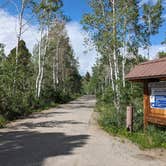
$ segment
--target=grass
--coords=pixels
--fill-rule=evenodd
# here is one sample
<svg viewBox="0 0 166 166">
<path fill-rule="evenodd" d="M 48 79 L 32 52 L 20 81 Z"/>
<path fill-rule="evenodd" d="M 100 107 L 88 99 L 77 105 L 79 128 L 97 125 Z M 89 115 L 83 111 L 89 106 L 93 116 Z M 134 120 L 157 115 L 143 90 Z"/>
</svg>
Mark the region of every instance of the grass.
<svg viewBox="0 0 166 166">
<path fill-rule="evenodd" d="M 125 128 L 118 128 L 110 126 L 102 126 L 102 125 L 100 122 L 101 127 L 106 131 L 112 135 L 114 136 L 118 136 L 123 138 L 127 138 L 128 139 L 139 146 L 142 149 L 160 148 L 166 148 L 166 135 L 160 131 L 158 130 L 157 130 L 153 133 L 152 133 L 147 130 L 145 133 L 141 131 L 133 132 L 134 133 L 127 132 Z"/>
<path fill-rule="evenodd" d="M 153 125 L 149 125 L 149 126 L 145 132 L 144 133 L 143 128 L 139 128 L 138 126 L 142 126 L 142 124 L 137 124 L 133 125 L 136 126 L 134 132 L 131 133 L 126 130 L 125 125 L 125 119 L 124 117 L 122 118 L 124 122 L 119 126 L 117 125 L 115 116 L 113 112 L 114 112 L 113 108 L 108 104 L 102 104 L 98 103 L 96 107 L 96 111 L 98 111 L 100 116 L 99 117 L 98 121 L 100 126 L 107 132 L 114 136 L 118 136 L 122 138 L 126 138 L 128 139 L 139 146 L 141 149 L 160 148 L 165 148 L 166 150 L 166 128 L 162 127 L 157 127 Z M 136 123 L 140 123 L 142 123 L 140 119 L 140 122 L 137 119 Z M 142 119 L 144 118 L 142 117 L 138 117 Z"/>
</svg>

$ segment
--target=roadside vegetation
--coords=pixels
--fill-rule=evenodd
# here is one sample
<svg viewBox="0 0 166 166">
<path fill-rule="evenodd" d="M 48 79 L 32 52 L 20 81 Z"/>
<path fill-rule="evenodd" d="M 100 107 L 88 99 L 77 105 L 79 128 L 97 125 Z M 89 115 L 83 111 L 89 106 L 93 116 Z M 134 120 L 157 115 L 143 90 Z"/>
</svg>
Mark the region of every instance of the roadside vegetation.
<svg viewBox="0 0 166 166">
<path fill-rule="evenodd" d="M 67 20 L 61 11 L 63 4 L 61 0 L 53 1 L 35 1 L 29 0 L 27 1 L 19 1 L 15 3 L 19 10 L 18 17 L 19 29 L 16 35 L 18 41 L 16 47 L 12 49 L 8 55 L 5 54 L 5 46 L 2 42 L 0 45 L 0 127 L 3 127 L 7 121 L 13 120 L 20 117 L 25 116 L 35 111 L 55 106 L 59 103 L 65 103 L 71 100 L 80 94 L 81 84 L 81 77 L 78 71 L 78 61 L 75 59 L 73 50 L 69 42 L 69 38 L 66 31 L 65 27 Z M 39 26 L 39 39 L 36 39 L 37 42 L 33 50 L 31 54 L 26 46 L 26 41 L 22 41 L 22 35 L 26 30 L 28 23 L 24 21 L 24 17 L 30 16 L 28 15 L 32 14 L 34 20 L 29 21 L 35 21 Z M 13 8 L 15 11 L 15 6 L 9 3 Z"/>
<path fill-rule="evenodd" d="M 100 116 L 99 117 L 98 122 L 101 127 L 102 128 L 109 133 L 114 136 L 118 136 L 122 138 L 126 138 L 128 139 L 139 146 L 141 149 L 152 148 L 166 148 L 166 131 L 165 133 L 166 128 L 162 126 L 149 125 L 145 132 L 144 133 L 143 126 L 143 115 L 142 110 L 136 109 L 134 111 L 134 130 L 132 133 L 127 131 L 125 127 L 125 112 L 126 114 L 125 108 L 124 110 L 124 114 L 122 115 L 121 116 L 121 120 L 122 124 L 120 126 L 117 124 L 116 117 L 116 113 L 114 109 L 110 104 L 103 101 L 101 103 L 101 101 L 97 103 L 96 110 L 98 112 Z"/>
<path fill-rule="evenodd" d="M 93 68 L 91 78 L 85 80 L 84 90 L 88 93 L 96 94 L 97 98 L 96 112 L 99 112 L 99 123 L 102 128 L 113 135 L 127 138 L 138 145 L 142 148 L 152 148 L 161 147 L 166 148 L 166 129 L 161 127 L 151 126 L 150 125 L 144 133 L 143 128 L 143 89 L 142 84 L 131 83 L 125 80 L 125 76 L 135 65 L 148 60 L 150 56 L 149 52 L 151 44 L 151 36 L 158 34 L 159 29 L 165 21 L 162 16 L 163 8 L 163 2 L 159 0 L 153 5 L 150 0 L 143 4 L 139 1 L 133 0 L 124 1 L 104 0 L 99 1 L 97 0 L 90 0 L 89 2 L 92 12 L 85 14 L 82 20 L 82 23 L 84 27 L 91 35 L 95 47 L 99 53 L 99 56 L 97 61 Z M 127 132 L 125 124 L 126 118 L 126 108 L 128 105 L 132 105 L 134 109 L 134 131 L 131 133 Z M 139 48 L 143 48 L 147 50 L 147 55 L 139 55 Z M 157 58 L 162 58 L 166 55 L 163 51 L 156 55 Z M 166 42 L 162 42 L 164 45 Z"/>
</svg>

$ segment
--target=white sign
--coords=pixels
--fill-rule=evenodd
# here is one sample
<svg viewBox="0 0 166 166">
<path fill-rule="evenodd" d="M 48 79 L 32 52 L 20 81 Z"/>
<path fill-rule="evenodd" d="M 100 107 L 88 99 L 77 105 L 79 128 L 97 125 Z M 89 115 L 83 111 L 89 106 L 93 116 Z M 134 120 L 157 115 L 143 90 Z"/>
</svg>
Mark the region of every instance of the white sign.
<svg viewBox="0 0 166 166">
<path fill-rule="evenodd" d="M 155 83 L 150 83 L 149 88 L 151 92 L 150 101 L 151 108 L 158 108 L 164 110 L 166 110 L 166 82 L 159 82 Z"/>
<path fill-rule="evenodd" d="M 157 108 L 166 110 L 166 96 L 151 96 L 151 98 L 150 102 L 151 108 Z"/>
</svg>

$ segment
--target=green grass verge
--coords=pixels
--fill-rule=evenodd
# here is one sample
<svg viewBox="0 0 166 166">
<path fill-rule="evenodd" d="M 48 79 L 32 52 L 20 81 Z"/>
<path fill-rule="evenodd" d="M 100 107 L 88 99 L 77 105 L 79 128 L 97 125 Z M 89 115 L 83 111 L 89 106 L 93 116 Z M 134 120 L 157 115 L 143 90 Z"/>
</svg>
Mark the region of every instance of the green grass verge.
<svg viewBox="0 0 166 166">
<path fill-rule="evenodd" d="M 139 132 L 135 132 L 131 133 L 126 131 L 127 130 L 123 128 L 119 128 L 111 126 L 103 126 L 101 125 L 103 124 L 99 123 L 102 128 L 109 133 L 114 136 L 118 136 L 123 138 L 127 138 L 128 139 L 139 146 L 142 149 L 160 148 L 166 148 L 166 134 L 164 132 L 158 131 L 157 130 L 153 133 L 146 131 L 145 133 L 140 131 Z"/>
<path fill-rule="evenodd" d="M 107 104 L 105 105 L 101 104 L 97 104 L 96 109 L 96 111 L 98 111 L 100 116 L 99 117 L 98 121 L 100 126 L 107 132 L 114 136 L 116 136 L 129 139 L 129 140 L 138 145 L 141 149 L 160 148 L 166 148 L 166 128 L 161 128 L 151 125 L 150 125 L 144 133 L 143 128 L 138 129 L 131 133 L 127 131 L 124 125 L 121 125 L 119 128 L 114 121 L 115 120 L 115 116 L 112 116 L 111 109 Z M 142 118 L 143 120 L 143 117 Z M 125 122 L 125 119 L 124 120 Z"/>
</svg>

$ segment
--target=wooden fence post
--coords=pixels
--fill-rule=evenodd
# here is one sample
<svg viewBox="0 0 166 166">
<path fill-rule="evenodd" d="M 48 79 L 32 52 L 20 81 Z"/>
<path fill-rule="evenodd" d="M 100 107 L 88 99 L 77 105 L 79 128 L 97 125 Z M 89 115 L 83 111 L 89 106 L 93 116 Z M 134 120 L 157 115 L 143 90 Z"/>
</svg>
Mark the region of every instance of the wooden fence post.
<svg viewBox="0 0 166 166">
<path fill-rule="evenodd" d="M 131 106 L 127 106 L 126 119 L 126 125 L 127 131 L 128 131 L 132 132 L 133 130 L 133 107 Z"/>
</svg>

